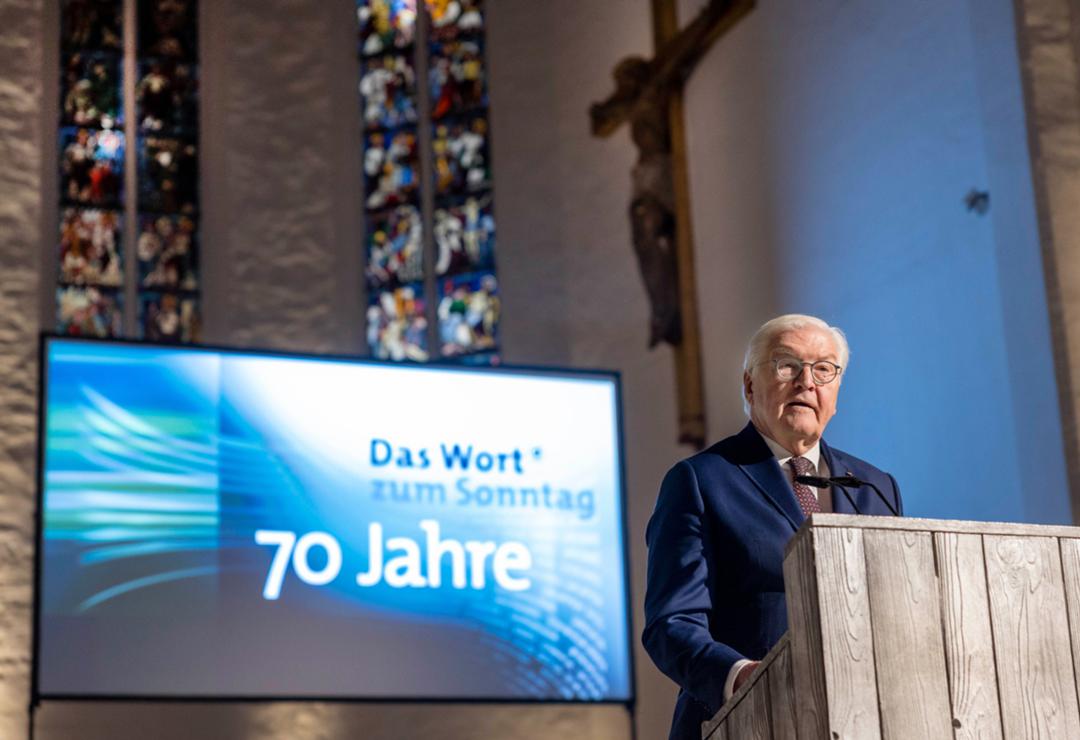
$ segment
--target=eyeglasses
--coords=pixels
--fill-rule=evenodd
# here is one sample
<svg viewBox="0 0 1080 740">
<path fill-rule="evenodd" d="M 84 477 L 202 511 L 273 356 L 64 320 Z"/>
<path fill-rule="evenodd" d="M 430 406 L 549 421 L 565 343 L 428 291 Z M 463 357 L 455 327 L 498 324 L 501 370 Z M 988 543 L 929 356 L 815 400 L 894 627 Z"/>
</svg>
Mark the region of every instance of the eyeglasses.
<svg viewBox="0 0 1080 740">
<path fill-rule="evenodd" d="M 785 355 L 772 360 L 778 380 L 789 382 L 800 376 L 804 367 L 808 365 L 811 369 L 811 377 L 816 385 L 825 385 L 832 382 L 840 373 L 842 369 L 840 365 L 826 360 L 820 360 L 813 362 L 804 362 L 794 357 Z"/>
</svg>

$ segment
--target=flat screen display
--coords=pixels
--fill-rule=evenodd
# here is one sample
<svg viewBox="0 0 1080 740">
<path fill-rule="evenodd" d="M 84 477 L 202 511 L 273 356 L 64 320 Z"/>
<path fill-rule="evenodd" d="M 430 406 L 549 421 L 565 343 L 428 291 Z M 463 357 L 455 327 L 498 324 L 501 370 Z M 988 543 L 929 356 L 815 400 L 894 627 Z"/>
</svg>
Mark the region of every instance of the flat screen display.
<svg viewBox="0 0 1080 740">
<path fill-rule="evenodd" d="M 632 701 L 620 451 L 618 381 L 614 374 L 393 365 L 353 360 L 46 337 L 42 352 L 39 554 L 35 689 L 39 697 L 315 698 L 566 701 Z"/>
</svg>

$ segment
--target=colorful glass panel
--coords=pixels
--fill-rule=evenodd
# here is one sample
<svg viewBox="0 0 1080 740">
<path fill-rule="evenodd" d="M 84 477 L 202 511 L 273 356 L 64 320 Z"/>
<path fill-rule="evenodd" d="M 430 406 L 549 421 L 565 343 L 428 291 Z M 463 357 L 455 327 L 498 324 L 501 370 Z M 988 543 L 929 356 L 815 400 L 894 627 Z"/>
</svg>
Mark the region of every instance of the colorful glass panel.
<svg viewBox="0 0 1080 740">
<path fill-rule="evenodd" d="M 198 210 L 198 161 L 196 144 L 191 140 L 150 136 L 139 137 L 139 207 L 141 211 L 152 211 L 193 214 Z"/>
<path fill-rule="evenodd" d="M 123 125 L 123 109 L 121 99 L 120 71 L 121 65 L 119 56 L 114 53 L 96 52 L 77 52 L 64 57 L 61 93 L 61 124 L 109 129 Z"/>
<path fill-rule="evenodd" d="M 119 211 L 81 208 L 66 208 L 61 211 L 59 281 L 65 285 L 83 285 L 119 287 L 123 284 L 123 265 L 121 245 L 121 221 Z"/>
<path fill-rule="evenodd" d="M 430 29 L 430 38 L 438 40 L 452 39 L 464 36 L 480 34 L 484 29 L 485 21 L 480 0 L 425 0 L 431 22 Z"/>
<path fill-rule="evenodd" d="M 363 102 L 363 119 L 366 129 L 390 128 L 417 122 L 415 70 L 408 58 L 401 55 L 385 55 L 364 60 L 361 66 L 360 90 Z"/>
<path fill-rule="evenodd" d="M 424 284 L 418 283 L 383 291 L 373 291 L 367 314 L 367 341 L 372 355 L 377 358 L 399 361 L 408 360 L 422 362 L 430 358 L 427 346 L 427 321 L 425 313 Z"/>
<path fill-rule="evenodd" d="M 173 293 L 141 292 L 139 298 L 138 318 L 141 338 L 151 341 L 162 342 L 197 342 L 200 334 L 200 322 L 197 299 L 193 296 Z"/>
<path fill-rule="evenodd" d="M 495 223 L 491 207 L 492 195 L 488 193 L 480 196 L 470 197 L 458 204 L 435 209 L 433 230 L 437 254 L 435 268 L 436 274 L 441 275 L 480 270 L 491 271 L 494 267 Z"/>
<path fill-rule="evenodd" d="M 65 203 L 103 206 L 122 206 L 124 151 L 124 135 L 117 131 L 67 127 L 60 130 L 61 198 Z"/>
<path fill-rule="evenodd" d="M 420 281 L 423 276 L 423 259 L 422 222 L 419 210 L 413 205 L 403 205 L 382 214 L 369 216 L 367 223 L 367 278 L 369 287 L 376 288 Z"/>
<path fill-rule="evenodd" d="M 437 310 L 441 355 L 450 357 L 481 352 L 495 352 L 498 346 L 498 329 L 501 307 L 496 276 L 492 273 L 474 273 L 447 278 L 440 282 L 440 296 Z"/>
<path fill-rule="evenodd" d="M 193 133 L 198 127 L 198 87 L 197 70 L 196 66 L 165 59 L 141 63 L 139 79 L 136 88 L 136 96 L 139 126 L 141 131 L 152 133 L 181 134 Z"/>
<path fill-rule="evenodd" d="M 409 48 L 413 43 L 417 16 L 415 0 L 360 0 L 357 4 L 357 16 L 359 27 L 359 41 L 360 55 L 371 56 L 394 50 L 402 51 Z"/>
<path fill-rule="evenodd" d="M 61 0 L 61 46 L 62 50 L 90 49 L 120 51 L 123 44 L 122 19 L 122 0 Z"/>
<path fill-rule="evenodd" d="M 111 290 L 103 290 L 96 287 L 70 286 L 62 286 L 57 289 L 57 332 L 67 336 L 112 337 L 119 336 L 121 332 L 122 314 L 122 297 L 119 292 Z"/>
<path fill-rule="evenodd" d="M 198 9 L 196 0 L 139 0 L 138 7 L 139 57 L 161 57 L 175 59 L 196 60 L 198 55 Z"/>
<path fill-rule="evenodd" d="M 429 87 L 433 119 L 439 119 L 455 113 L 466 112 L 487 106 L 487 100 L 482 39 L 478 38 L 435 41 L 430 45 L 429 68 Z"/>
<path fill-rule="evenodd" d="M 136 247 L 139 269 L 139 287 L 196 292 L 199 288 L 197 257 L 197 242 L 196 223 L 191 217 L 184 215 L 160 215 L 142 214 L 140 218 L 140 232 Z"/>
<path fill-rule="evenodd" d="M 403 129 L 393 132 L 372 132 L 365 138 L 364 171 L 366 182 L 366 196 L 365 205 L 367 209 L 374 210 L 416 201 L 418 197 L 418 184 L 417 171 L 419 166 L 416 129 Z"/>
<path fill-rule="evenodd" d="M 432 143 L 434 158 L 435 192 L 440 196 L 476 191 L 490 186 L 490 171 L 488 161 L 488 124 L 485 116 L 477 115 L 461 120 L 436 123 Z"/>
</svg>

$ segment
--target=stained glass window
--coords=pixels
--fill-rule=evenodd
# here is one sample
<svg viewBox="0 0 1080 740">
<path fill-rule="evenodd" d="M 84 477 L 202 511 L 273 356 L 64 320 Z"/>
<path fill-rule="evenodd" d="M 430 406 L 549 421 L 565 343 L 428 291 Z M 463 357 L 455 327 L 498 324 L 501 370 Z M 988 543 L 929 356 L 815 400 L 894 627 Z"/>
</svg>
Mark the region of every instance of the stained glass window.
<svg viewBox="0 0 1080 740">
<path fill-rule="evenodd" d="M 419 113 L 414 42 L 418 20 L 416 0 L 357 0 L 359 34 L 361 119 L 364 127 L 363 156 L 365 227 L 365 272 L 368 289 L 367 342 L 370 354 L 383 359 L 425 361 L 429 355 L 424 280 L 424 230 L 420 206 Z"/>
<path fill-rule="evenodd" d="M 491 160 L 483 9 L 480 0 L 426 0 L 430 18 L 428 69 L 432 130 L 431 150 L 433 163 L 435 271 L 438 276 L 437 330 L 440 354 L 445 358 L 459 358 L 469 361 L 497 361 L 499 320 L 501 305 L 495 268 L 495 226 Z"/>
<path fill-rule="evenodd" d="M 59 241 L 57 275 L 57 330 L 64 333 L 112 337 L 124 333 L 125 295 L 134 302 L 127 307 L 129 334 L 164 341 L 197 341 L 199 325 L 198 154 L 198 37 L 196 0 L 127 0 L 134 5 L 137 49 L 125 48 L 124 0 L 61 0 L 59 155 Z M 135 76 L 124 85 L 124 53 L 134 57 Z M 134 162 L 136 191 L 125 192 L 125 169 Z M 124 243 L 125 218 L 136 234 L 133 254 Z"/>
<path fill-rule="evenodd" d="M 137 0 L 138 56 L 135 90 L 137 130 L 138 192 L 138 211 L 136 336 L 156 342 L 197 342 L 200 334 L 199 225 L 198 118 L 199 110 L 198 9 L 196 0 Z"/>
<path fill-rule="evenodd" d="M 495 266 L 495 230 L 483 10 L 480 0 L 426 0 L 419 8 L 413 0 L 357 0 L 365 212 L 365 281 L 368 287 L 367 342 L 372 355 L 383 359 L 424 361 L 432 354 L 469 362 L 497 362 L 500 303 Z M 430 163 L 430 172 L 420 172 L 421 159 Z M 423 33 L 423 43 L 414 42 Z"/>
<path fill-rule="evenodd" d="M 122 328 L 124 270 L 122 242 L 125 147 L 122 85 L 123 17 L 121 0 L 65 0 L 61 5 L 60 111 L 58 148 L 60 199 L 57 260 L 56 331 L 74 335 L 109 337 L 120 335 Z"/>
</svg>

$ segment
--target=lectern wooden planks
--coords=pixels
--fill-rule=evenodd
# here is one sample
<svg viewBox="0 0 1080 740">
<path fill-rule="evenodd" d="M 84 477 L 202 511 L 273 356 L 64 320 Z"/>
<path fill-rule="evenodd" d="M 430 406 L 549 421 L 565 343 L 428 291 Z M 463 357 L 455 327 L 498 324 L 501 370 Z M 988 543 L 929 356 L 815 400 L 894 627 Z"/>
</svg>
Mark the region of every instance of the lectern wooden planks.
<svg viewBox="0 0 1080 740">
<path fill-rule="evenodd" d="M 769 702 L 772 736 L 773 740 L 796 740 L 797 736 L 796 732 L 791 670 L 790 650 L 782 650 L 777 656 L 772 668 L 766 673 L 768 682 Z"/>
<path fill-rule="evenodd" d="M 814 532 L 815 567 L 818 583 L 817 625 L 821 634 L 822 654 L 810 658 L 823 661 L 826 687 L 829 729 L 843 737 L 855 737 L 870 740 L 881 737 L 869 598 L 867 586 L 862 530 L 855 528 L 842 529 L 822 529 Z M 796 687 L 799 687 L 799 664 L 796 662 Z"/>
<path fill-rule="evenodd" d="M 942 601 L 942 629 L 950 674 L 949 691 L 956 740 L 980 739 L 995 740 L 1002 737 L 992 635 L 981 535 L 939 532 L 934 534 L 935 553 L 939 576 Z"/>
<path fill-rule="evenodd" d="M 815 514 L 790 543 L 784 565 L 790 628 L 752 677 L 701 730 L 708 740 L 751 738 L 815 740 L 937 738 L 1080 738 L 1076 676 L 1080 674 L 1080 528 Z"/>
<path fill-rule="evenodd" d="M 987 536 L 983 540 L 1002 719 L 1005 737 L 1080 738 L 1080 723 L 1069 638 L 1059 545 L 1052 538 Z"/>
<path fill-rule="evenodd" d="M 789 655 L 792 677 L 793 696 L 798 698 L 798 710 L 795 714 L 797 737 L 817 737 L 828 733 L 827 699 L 825 689 L 824 665 L 819 657 L 822 653 L 821 632 L 818 623 L 818 613 L 815 607 L 819 600 L 817 582 L 814 572 L 814 554 L 812 538 L 804 537 L 796 541 L 786 554 L 784 565 L 785 588 L 787 596 L 789 620 L 789 635 L 800 635 L 798 643 L 790 646 Z"/>
<path fill-rule="evenodd" d="M 878 684 L 877 688 L 882 736 L 892 739 L 948 738 L 952 734 L 938 586 L 931 533 L 865 529 L 863 534 L 871 612 L 873 616 L 874 654 Z"/>
<path fill-rule="evenodd" d="M 729 738 L 737 738 L 741 740 L 771 740 L 772 735 L 771 720 L 768 709 L 768 695 L 767 686 L 762 685 L 759 690 L 751 691 L 745 700 L 739 703 L 732 712 L 728 734 Z"/>
<path fill-rule="evenodd" d="M 1059 542 L 1061 551 L 1063 575 L 1068 613 L 1074 675 L 1080 681 L 1080 539 L 1061 538 Z"/>
</svg>

